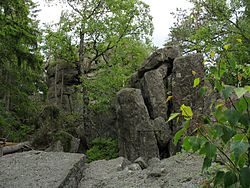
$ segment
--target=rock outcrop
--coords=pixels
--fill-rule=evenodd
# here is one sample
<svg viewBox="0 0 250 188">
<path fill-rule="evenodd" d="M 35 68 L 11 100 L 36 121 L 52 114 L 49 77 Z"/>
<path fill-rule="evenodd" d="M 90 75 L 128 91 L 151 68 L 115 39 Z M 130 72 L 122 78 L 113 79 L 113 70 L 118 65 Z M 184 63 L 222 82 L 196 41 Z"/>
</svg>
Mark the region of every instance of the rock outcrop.
<svg viewBox="0 0 250 188">
<path fill-rule="evenodd" d="M 204 106 L 204 99 L 199 94 L 199 90 L 204 84 L 204 73 L 203 58 L 201 54 L 197 54 L 181 57 L 177 48 L 171 47 L 166 47 L 155 52 L 146 60 L 138 71 L 132 75 L 128 82 L 127 88 L 120 90 L 117 95 L 117 120 L 118 136 L 120 155 L 125 157 L 132 161 L 140 156 L 147 160 L 154 157 L 166 158 L 176 153 L 178 148 L 171 143 L 174 135 L 179 128 L 179 124 L 173 121 L 166 123 L 166 121 L 172 112 L 178 112 L 182 104 L 190 106 L 196 114 L 203 112 Z M 200 84 L 194 88 L 193 83 L 196 78 L 200 78 Z M 197 118 L 191 123 L 195 126 Z"/>
<path fill-rule="evenodd" d="M 0 188 L 32 188 L 39 187 L 46 188 L 50 187 L 57 188 L 73 188 L 78 186 L 82 178 L 84 169 L 85 167 L 84 162 L 85 156 L 82 154 L 77 154 L 57 152 L 28 151 L 30 152 L 16 153 L 0 157 Z"/>
<path fill-rule="evenodd" d="M 125 88 L 120 91 L 117 95 L 118 100 L 117 119 L 119 123 L 118 136 L 119 134 L 119 143 L 120 155 L 124 156 L 130 160 L 134 160 L 141 156 L 147 158 L 155 157 L 158 156 L 159 158 L 159 153 L 155 136 L 152 126 L 152 123 L 149 117 L 148 111 L 144 102 L 141 92 L 141 90 L 133 88 Z"/>
<path fill-rule="evenodd" d="M 199 187 L 203 180 L 201 172 L 202 164 L 202 158 L 196 155 L 187 153 L 182 153 L 166 159 L 160 160 L 157 158 L 150 159 L 147 164 L 142 158 L 138 158 L 133 164 L 125 158 L 121 157 L 111 160 L 101 160 L 92 162 L 88 164 L 84 163 L 85 155 L 79 154 L 56 152 L 28 151 L 30 152 L 16 153 L 0 157 L 0 188 L 37 188 L 35 187 L 45 188 L 115 188 L 119 187 L 124 188 L 169 188 L 173 187 L 174 188 L 188 188 Z"/>
<path fill-rule="evenodd" d="M 48 66 L 47 74 L 48 78 L 47 77 L 48 93 L 48 101 L 51 103 L 56 105 L 64 110 L 64 111 L 69 112 L 79 112 L 81 108 L 79 104 L 79 98 L 78 94 L 80 93 L 78 88 L 76 86 L 80 84 L 81 83 L 80 79 L 80 75 L 81 75 L 79 62 L 69 63 L 62 63 L 58 62 L 55 64 L 51 64 L 53 65 Z"/>
<path fill-rule="evenodd" d="M 152 158 L 149 162 L 149 167 L 142 169 L 137 162 L 132 164 L 122 157 L 108 161 L 104 160 L 96 161 L 86 165 L 86 169 L 82 179 L 79 186 L 81 188 L 115 188 L 119 187 L 126 188 L 188 188 L 198 187 L 202 185 L 203 178 L 201 174 L 202 163 L 202 159 L 196 155 L 187 154 L 179 154 L 175 156 L 160 161 L 159 159 Z"/>
</svg>

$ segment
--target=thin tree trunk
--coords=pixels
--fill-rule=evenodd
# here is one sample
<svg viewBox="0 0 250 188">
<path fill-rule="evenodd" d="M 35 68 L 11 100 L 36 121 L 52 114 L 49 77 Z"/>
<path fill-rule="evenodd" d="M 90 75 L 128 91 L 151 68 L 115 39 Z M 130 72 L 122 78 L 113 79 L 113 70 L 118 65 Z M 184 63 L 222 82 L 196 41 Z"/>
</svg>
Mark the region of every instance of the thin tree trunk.
<svg viewBox="0 0 250 188">
<path fill-rule="evenodd" d="M 63 106 L 63 99 L 64 85 L 64 68 L 62 71 L 61 85 L 61 106 Z"/>
<path fill-rule="evenodd" d="M 58 69 L 58 64 L 56 64 L 55 77 L 54 85 L 55 89 L 54 87 L 55 96 L 54 94 L 56 103 L 57 105 L 57 83 Z"/>
</svg>

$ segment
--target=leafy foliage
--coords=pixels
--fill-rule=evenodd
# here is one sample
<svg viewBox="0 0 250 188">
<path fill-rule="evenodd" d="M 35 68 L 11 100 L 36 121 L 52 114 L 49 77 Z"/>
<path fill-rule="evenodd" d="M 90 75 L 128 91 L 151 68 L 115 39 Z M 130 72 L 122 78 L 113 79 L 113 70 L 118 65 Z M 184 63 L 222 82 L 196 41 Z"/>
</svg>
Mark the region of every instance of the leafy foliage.
<svg viewBox="0 0 250 188">
<path fill-rule="evenodd" d="M 188 53 L 199 52 L 204 54 L 206 58 L 206 63 L 210 68 L 209 72 L 211 76 L 211 81 L 221 78 L 226 84 L 238 86 L 239 85 L 243 86 L 249 84 L 249 63 L 250 45 L 249 24 L 250 20 L 249 11 L 249 0 L 198 0 L 192 0 L 190 1 L 194 6 L 190 11 L 186 11 L 179 9 L 174 15 L 177 20 L 171 30 L 167 44 L 179 45 L 184 53 Z"/>
<path fill-rule="evenodd" d="M 111 138 L 97 138 L 92 141 L 91 148 L 86 152 L 87 156 L 87 162 L 91 162 L 97 160 L 105 159 L 107 160 L 112 159 L 118 157 L 118 146 L 117 141 Z"/>
<path fill-rule="evenodd" d="M 122 40 L 120 45 L 118 45 L 116 49 L 112 51 L 108 58 L 109 58 L 109 64 L 100 64 L 97 71 L 93 76 L 91 75 L 84 80 L 83 83 L 88 92 L 89 104 L 90 109 L 97 111 L 107 110 L 116 94 L 120 89 L 126 85 L 127 80 L 136 70 L 141 64 L 148 55 L 151 49 L 144 44 L 138 41 L 134 41 L 132 38 L 127 38 Z"/>
<path fill-rule="evenodd" d="M 203 89 L 200 93 L 204 96 L 208 92 L 218 93 L 219 99 L 217 99 L 211 104 L 210 108 L 211 114 L 193 115 L 204 121 L 196 127 L 194 135 L 188 135 L 188 130 L 192 123 L 192 116 L 187 116 L 187 113 L 181 113 L 185 120 L 182 127 L 176 134 L 174 140 L 176 144 L 183 135 L 183 148 L 188 151 L 197 152 L 204 157 L 203 170 L 206 171 L 215 165 L 214 173 L 210 174 L 212 177 L 210 184 L 214 187 L 249 187 L 249 180 L 245 177 L 249 175 L 250 159 L 250 112 L 250 108 L 249 79 L 250 75 L 249 68 L 249 43 L 250 39 L 249 30 L 250 17 L 249 10 L 250 5 L 249 1 L 241 0 L 219 0 L 191 0 L 194 6 L 189 12 L 184 12 L 180 10 L 176 15 L 177 21 L 171 30 L 170 39 L 168 43 L 180 45 L 185 53 L 189 53 L 198 52 L 203 53 L 206 58 L 205 63 L 207 70 L 207 75 L 206 80 L 212 84 L 212 88 Z M 194 88 L 198 85 L 199 81 L 194 79 Z M 219 162 L 218 166 L 213 164 Z"/>
<path fill-rule="evenodd" d="M 0 126 L 3 131 L 1 136 L 6 137 L 11 140 L 22 140 L 35 127 L 33 126 L 35 114 L 39 107 L 36 99 L 42 96 L 39 92 L 45 94 L 46 92 L 46 87 L 44 86 L 41 67 L 42 61 L 37 44 L 40 35 L 35 17 L 37 12 L 35 4 L 30 0 L 19 0 L 15 1 L 11 0 L 4 0 L 0 2 L 0 83 L 0 113 Z"/>
</svg>

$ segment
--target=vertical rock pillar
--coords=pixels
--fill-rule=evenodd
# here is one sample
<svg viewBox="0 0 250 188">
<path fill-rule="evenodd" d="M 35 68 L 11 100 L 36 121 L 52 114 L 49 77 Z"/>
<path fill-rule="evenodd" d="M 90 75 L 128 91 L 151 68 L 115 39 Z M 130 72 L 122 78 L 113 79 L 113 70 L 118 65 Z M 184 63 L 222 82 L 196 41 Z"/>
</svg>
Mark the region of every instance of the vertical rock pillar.
<svg viewBox="0 0 250 188">
<path fill-rule="evenodd" d="M 150 118 L 141 93 L 141 90 L 133 88 L 125 88 L 118 92 L 117 97 L 118 104 L 117 105 L 117 121 L 119 125 L 118 134 L 119 147 L 120 151 L 120 155 L 125 157 L 132 161 L 141 156 L 147 159 L 154 157 L 159 157 L 159 153 L 155 136 L 154 131 L 151 124 Z"/>
</svg>

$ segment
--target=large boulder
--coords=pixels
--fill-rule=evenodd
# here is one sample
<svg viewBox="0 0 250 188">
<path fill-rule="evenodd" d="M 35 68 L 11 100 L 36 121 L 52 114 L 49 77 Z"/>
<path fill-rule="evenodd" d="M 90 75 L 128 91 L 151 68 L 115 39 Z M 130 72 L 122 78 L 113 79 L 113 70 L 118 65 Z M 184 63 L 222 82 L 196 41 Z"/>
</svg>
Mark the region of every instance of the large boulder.
<svg viewBox="0 0 250 188">
<path fill-rule="evenodd" d="M 142 80 L 142 93 L 151 119 L 156 119 L 154 118 L 161 117 L 166 118 L 167 114 L 166 97 L 166 93 L 162 75 L 159 71 L 155 70 L 151 70 L 153 71 L 146 72 Z"/>
<path fill-rule="evenodd" d="M 44 188 L 48 187 L 59 188 L 65 188 L 78 187 L 79 183 L 82 178 L 84 169 L 85 167 L 84 162 L 85 156 L 82 154 L 78 154 L 58 152 L 50 152 L 32 151 L 7 155 L 0 157 L 0 188 L 30 188 L 39 187 Z"/>
<path fill-rule="evenodd" d="M 166 47 L 161 49 L 160 49 L 156 51 L 146 60 L 138 71 L 138 74 L 139 78 L 142 78 L 145 72 L 147 72 L 151 70 L 156 69 L 162 65 L 162 64 L 166 64 L 170 67 L 172 67 L 172 62 L 173 64 L 174 59 L 180 56 L 180 52 L 179 52 L 178 48 L 174 47 Z"/>
<path fill-rule="evenodd" d="M 173 98 L 172 103 L 173 103 L 173 107 L 172 112 L 176 112 L 180 111 L 180 106 L 183 104 L 187 106 L 190 106 L 196 116 L 203 113 L 204 107 L 204 97 L 200 95 L 200 90 L 203 85 L 204 87 L 204 80 L 205 72 L 203 62 L 203 58 L 202 54 L 192 54 L 194 55 L 190 55 L 182 57 L 176 58 L 174 62 L 173 72 L 171 75 L 171 83 L 168 85 L 171 85 L 171 89 Z M 194 80 L 200 78 L 200 83 L 198 86 L 194 87 Z M 193 120 L 191 126 L 195 126 L 196 123 L 198 123 L 198 118 L 197 120 L 195 116 Z"/>
<path fill-rule="evenodd" d="M 172 132 L 170 124 L 166 123 L 166 121 L 165 119 L 161 117 L 158 117 L 152 121 L 153 125 L 153 129 L 154 129 L 157 142 L 157 145 L 159 150 L 160 158 L 166 158 L 170 156 L 171 154 L 169 150 L 170 150 L 171 142 L 170 144 L 173 134 L 172 136 Z"/>
<path fill-rule="evenodd" d="M 147 159 L 150 158 L 159 156 L 159 153 L 155 136 L 149 116 L 148 111 L 145 105 L 144 100 L 141 93 L 141 90 L 133 88 L 125 88 L 118 92 L 117 97 L 117 114 L 118 132 L 118 136 L 120 155 L 125 157 L 132 161 L 136 159 L 141 156 Z"/>
</svg>

